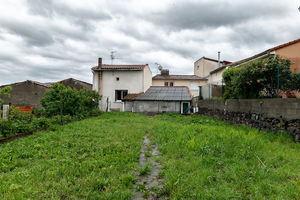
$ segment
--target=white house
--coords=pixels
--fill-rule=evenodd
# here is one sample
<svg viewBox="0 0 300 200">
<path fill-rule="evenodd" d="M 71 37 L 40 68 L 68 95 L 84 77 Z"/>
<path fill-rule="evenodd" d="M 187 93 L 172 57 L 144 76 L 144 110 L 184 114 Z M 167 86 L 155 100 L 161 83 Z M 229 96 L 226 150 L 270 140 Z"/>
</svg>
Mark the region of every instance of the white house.
<svg viewBox="0 0 300 200">
<path fill-rule="evenodd" d="M 98 91 L 102 98 L 99 106 L 101 110 L 122 110 L 123 104 L 121 100 L 128 94 L 137 93 L 142 93 L 146 91 L 152 84 L 152 73 L 148 65 L 149 64 L 141 65 L 114 65 L 102 64 L 102 58 L 98 58 L 98 66 L 92 67 L 93 77 L 93 90 Z"/>
</svg>

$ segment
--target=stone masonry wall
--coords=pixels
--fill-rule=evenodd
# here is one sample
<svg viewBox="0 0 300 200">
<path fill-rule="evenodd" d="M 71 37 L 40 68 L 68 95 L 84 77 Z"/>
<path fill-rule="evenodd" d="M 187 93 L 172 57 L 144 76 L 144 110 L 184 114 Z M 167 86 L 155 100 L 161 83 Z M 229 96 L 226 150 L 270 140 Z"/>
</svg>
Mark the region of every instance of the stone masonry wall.
<svg viewBox="0 0 300 200">
<path fill-rule="evenodd" d="M 262 103 L 261 107 L 262 109 L 261 128 L 267 130 L 271 130 L 276 132 L 279 130 L 284 130 L 291 134 L 295 139 L 296 141 L 300 141 L 300 99 L 241 99 L 239 100 L 235 99 L 226 101 L 220 100 L 202 100 L 198 101 L 199 113 L 205 115 L 213 116 L 220 119 L 231 122 L 233 124 L 242 124 L 249 125 L 258 129 L 259 125 L 259 119 L 260 103 Z"/>
</svg>

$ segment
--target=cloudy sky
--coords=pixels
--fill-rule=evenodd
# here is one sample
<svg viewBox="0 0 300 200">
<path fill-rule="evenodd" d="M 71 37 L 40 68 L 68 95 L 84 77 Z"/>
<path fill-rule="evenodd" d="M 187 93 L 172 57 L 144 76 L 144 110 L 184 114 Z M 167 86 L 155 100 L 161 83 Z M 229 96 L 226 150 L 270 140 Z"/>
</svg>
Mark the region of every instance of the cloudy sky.
<svg viewBox="0 0 300 200">
<path fill-rule="evenodd" d="M 300 13 L 297 9 L 300 5 L 300 0 L 176 0 L 86 0 L 82 1 L 70 0 L 0 0 L 0 85 L 26 80 L 34 80 L 44 82 L 55 81 L 71 77 L 89 82 L 93 81 L 90 67 L 97 65 L 97 57 L 102 57 L 104 63 L 111 63 L 110 52 L 116 50 L 114 63 L 121 64 L 149 64 L 152 70 L 153 75 L 158 72 L 154 63 L 158 63 L 169 69 L 171 74 L 193 74 L 193 62 L 203 56 L 217 59 L 217 52 L 221 50 L 221 60 L 236 61 L 260 52 L 276 45 L 300 38 Z"/>
</svg>

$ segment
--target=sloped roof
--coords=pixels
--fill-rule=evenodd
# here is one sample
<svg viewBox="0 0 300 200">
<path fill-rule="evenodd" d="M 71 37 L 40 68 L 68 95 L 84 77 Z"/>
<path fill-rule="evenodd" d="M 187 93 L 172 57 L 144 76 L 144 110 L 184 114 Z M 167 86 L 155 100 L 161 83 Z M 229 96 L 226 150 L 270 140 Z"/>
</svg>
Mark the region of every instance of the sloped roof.
<svg viewBox="0 0 300 200">
<path fill-rule="evenodd" d="M 18 85 L 28 82 L 38 85 L 43 87 L 50 88 L 52 87 L 51 84 L 42 83 L 35 81 L 29 80 L 25 80 L 27 81 L 18 82 L 10 84 L 8 84 L 0 86 L 0 88 L 6 87 L 7 86 Z"/>
<path fill-rule="evenodd" d="M 300 42 L 300 38 L 295 40 L 279 45 L 269 49 L 269 51 L 272 51 L 277 50 L 281 48 L 283 48 L 287 46 L 292 45 L 296 43 Z"/>
<path fill-rule="evenodd" d="M 126 95 L 122 100 L 129 101 L 134 100 L 140 95 L 144 93 L 130 93 Z"/>
<path fill-rule="evenodd" d="M 156 75 L 151 79 L 156 80 L 207 80 L 207 78 L 202 78 L 198 76 L 194 75 L 163 75 L 157 74 L 159 75 Z"/>
<path fill-rule="evenodd" d="M 69 78 L 59 81 L 56 82 L 51 84 L 66 82 L 67 81 L 72 81 L 81 83 L 86 84 L 92 86 L 92 84 L 90 83 L 79 80 L 72 78 Z"/>
<path fill-rule="evenodd" d="M 234 66 L 239 65 L 246 62 L 257 59 L 258 58 L 259 58 L 271 55 L 272 51 L 275 51 L 281 48 L 283 48 L 294 44 L 300 42 L 300 38 L 295 40 L 294 40 L 290 42 L 285 43 L 274 47 L 266 50 L 253 56 L 237 61 L 232 63 L 226 66 Z"/>
<path fill-rule="evenodd" d="M 202 57 L 196 61 L 194 62 L 197 62 L 202 59 L 209 60 L 214 62 L 218 62 L 218 60 L 210 58 L 204 56 Z M 222 63 L 226 65 L 232 63 L 229 61 L 224 60 L 219 62 Z"/>
<path fill-rule="evenodd" d="M 145 93 L 138 96 L 135 100 L 140 101 L 191 101 L 192 97 L 188 88 L 184 86 L 167 87 L 155 86 L 151 86 Z"/>
<path fill-rule="evenodd" d="M 144 65 L 114 65 L 102 64 L 100 68 L 99 66 L 92 67 L 92 70 L 97 71 L 102 71 L 119 70 L 130 70 L 139 71 L 144 69 L 147 65 L 148 64 Z"/>
</svg>

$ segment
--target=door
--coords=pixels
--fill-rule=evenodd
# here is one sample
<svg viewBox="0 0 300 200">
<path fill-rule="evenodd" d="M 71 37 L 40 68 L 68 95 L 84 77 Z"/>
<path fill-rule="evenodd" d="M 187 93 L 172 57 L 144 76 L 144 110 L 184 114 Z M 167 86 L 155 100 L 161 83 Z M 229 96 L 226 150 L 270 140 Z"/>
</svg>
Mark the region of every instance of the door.
<svg viewBox="0 0 300 200">
<path fill-rule="evenodd" d="M 182 108 L 182 114 L 186 114 L 189 113 L 189 102 L 183 102 L 182 105 L 183 110 Z"/>
</svg>

